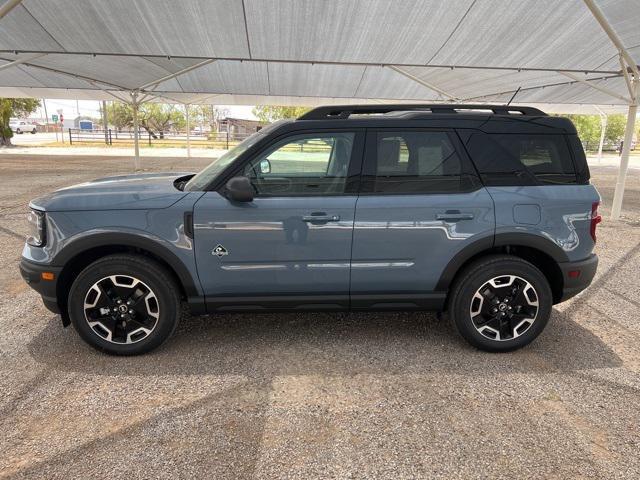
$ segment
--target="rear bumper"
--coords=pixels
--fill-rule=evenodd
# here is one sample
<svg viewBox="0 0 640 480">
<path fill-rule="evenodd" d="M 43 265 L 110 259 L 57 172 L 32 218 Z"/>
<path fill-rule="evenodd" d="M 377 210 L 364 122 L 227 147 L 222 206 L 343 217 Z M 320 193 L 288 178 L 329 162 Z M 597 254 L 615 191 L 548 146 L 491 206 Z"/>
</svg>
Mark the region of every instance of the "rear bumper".
<svg viewBox="0 0 640 480">
<path fill-rule="evenodd" d="M 41 295 L 45 307 L 52 312 L 57 314 L 61 313 L 57 298 L 57 283 L 62 267 L 56 267 L 35 263 L 22 258 L 19 268 L 22 276 L 28 285 Z M 54 280 L 42 280 L 42 272 L 49 272 L 54 274 Z"/>
<path fill-rule="evenodd" d="M 562 272 L 564 287 L 560 303 L 576 295 L 585 289 L 591 284 L 596 272 L 598 264 L 598 259 L 597 255 L 593 254 L 585 260 L 574 262 L 564 262 L 558 264 Z"/>
</svg>

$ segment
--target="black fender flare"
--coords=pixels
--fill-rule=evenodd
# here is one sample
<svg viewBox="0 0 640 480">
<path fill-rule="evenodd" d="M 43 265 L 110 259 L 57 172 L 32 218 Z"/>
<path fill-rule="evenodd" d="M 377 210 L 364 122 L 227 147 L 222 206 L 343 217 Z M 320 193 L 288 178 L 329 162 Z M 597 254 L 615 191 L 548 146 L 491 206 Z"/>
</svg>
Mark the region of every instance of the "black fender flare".
<svg viewBox="0 0 640 480">
<path fill-rule="evenodd" d="M 436 285 L 436 291 L 447 291 L 456 275 L 465 263 L 467 263 L 470 259 L 484 251 L 488 251 L 495 247 L 510 246 L 517 246 L 533 248 L 542 252 L 552 258 L 555 262 L 560 263 L 569 261 L 567 254 L 555 243 L 551 240 L 543 236 L 530 233 L 518 232 L 506 232 L 480 238 L 471 243 L 458 252 L 449 262 L 443 271 Z"/>
<path fill-rule="evenodd" d="M 148 251 L 166 263 L 176 274 L 185 292 L 188 297 L 202 297 L 198 287 L 199 283 L 192 275 L 181 259 L 159 241 L 145 235 L 123 232 L 97 232 L 71 241 L 60 250 L 52 259 L 52 264 L 64 267 L 71 259 L 85 252 L 98 247 L 111 246 L 120 246 L 137 248 Z"/>
</svg>

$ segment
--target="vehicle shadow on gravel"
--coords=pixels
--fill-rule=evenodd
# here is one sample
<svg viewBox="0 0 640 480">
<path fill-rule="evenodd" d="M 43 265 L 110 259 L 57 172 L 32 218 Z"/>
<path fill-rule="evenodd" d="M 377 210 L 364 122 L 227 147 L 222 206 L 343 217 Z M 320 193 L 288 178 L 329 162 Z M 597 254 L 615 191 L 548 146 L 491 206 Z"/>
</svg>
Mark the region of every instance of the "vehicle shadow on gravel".
<svg viewBox="0 0 640 480">
<path fill-rule="evenodd" d="M 259 314 L 228 314 L 204 317 L 185 317 L 172 338 L 160 348 L 149 354 L 136 357 L 113 357 L 95 351 L 83 343 L 72 328 L 62 329 L 56 317 L 29 345 L 29 351 L 36 361 L 52 369 L 88 374 L 109 375 L 111 371 L 121 375 L 241 375 L 253 379 L 269 380 L 280 375 L 328 375 L 449 373 L 463 375 L 508 372 L 562 372 L 622 366 L 620 358 L 596 336 L 559 311 L 554 310 L 551 320 L 542 335 L 525 349 L 505 354 L 488 354 L 468 346 L 458 335 L 448 321 L 427 313 L 363 313 L 337 314 L 315 313 Z"/>
<path fill-rule="evenodd" d="M 529 347 L 509 354 L 486 354 L 469 347 L 455 332 L 447 320 L 425 313 L 329 314 L 248 314 L 184 319 L 173 338 L 161 348 L 149 354 L 136 357 L 111 357 L 95 351 L 83 343 L 72 329 L 63 330 L 55 317 L 29 345 L 29 352 L 44 368 L 49 378 L 56 378 L 55 372 L 76 373 L 87 381 L 86 375 L 123 377 L 202 375 L 201 382 L 207 382 L 206 375 L 230 376 L 233 385 L 195 400 L 130 424 L 126 428 L 84 441 L 62 454 L 19 470 L 22 477 L 43 478 L 62 473 L 78 477 L 90 477 L 100 465 L 113 465 L 112 452 L 126 450 L 139 456 L 140 461 L 121 465 L 126 471 L 114 471 L 114 475 L 151 477 L 160 474 L 176 477 L 188 469 L 206 472 L 209 478 L 250 478 L 258 467 L 275 378 L 288 375 L 351 376 L 364 374 L 383 375 L 443 373 L 478 377 L 506 372 L 561 372 L 620 366 L 622 361 L 601 340 L 558 311 L 554 311 L 551 321 L 543 335 Z M 161 444 L 162 465 L 146 458 L 147 451 L 154 451 Z M 189 432 L 189 438 L 180 437 L 176 432 Z"/>
</svg>

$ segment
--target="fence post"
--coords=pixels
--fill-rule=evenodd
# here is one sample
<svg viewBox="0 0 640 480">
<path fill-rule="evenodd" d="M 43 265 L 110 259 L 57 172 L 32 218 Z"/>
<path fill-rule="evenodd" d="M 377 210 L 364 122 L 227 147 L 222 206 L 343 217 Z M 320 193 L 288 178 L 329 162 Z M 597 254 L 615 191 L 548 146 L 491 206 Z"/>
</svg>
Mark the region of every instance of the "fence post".
<svg viewBox="0 0 640 480">
<path fill-rule="evenodd" d="M 71 146 L 72 144 L 72 137 L 71 128 L 68 129 L 69 137 L 69 142 Z"/>
<path fill-rule="evenodd" d="M 151 136 L 151 132 L 148 132 L 148 145 L 151 146 L 152 137 Z"/>
<path fill-rule="evenodd" d="M 112 145 L 112 130 L 110 129 L 108 129 L 108 144 L 111 145 Z"/>
</svg>

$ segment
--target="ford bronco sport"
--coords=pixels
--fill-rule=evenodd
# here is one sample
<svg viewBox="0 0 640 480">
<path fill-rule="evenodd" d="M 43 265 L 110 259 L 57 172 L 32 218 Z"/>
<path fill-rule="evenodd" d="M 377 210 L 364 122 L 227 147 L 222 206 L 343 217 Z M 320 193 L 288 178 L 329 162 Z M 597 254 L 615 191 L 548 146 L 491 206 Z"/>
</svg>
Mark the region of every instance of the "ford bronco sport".
<svg viewBox="0 0 640 480">
<path fill-rule="evenodd" d="M 487 351 L 509 351 L 528 344 L 544 330 L 553 306 L 587 288 L 595 273 L 598 258 L 593 254 L 600 196 L 591 184 L 585 155 L 573 124 L 568 119 L 549 116 L 529 106 L 421 105 L 330 106 L 317 108 L 294 120 L 277 122 L 254 134 L 199 173 L 150 173 L 104 178 L 60 190 L 30 202 L 30 230 L 20 267 L 24 278 L 41 296 L 48 309 L 61 315 L 64 326 L 72 323 L 83 339 L 96 348 L 114 354 L 138 354 L 159 346 L 175 329 L 183 300 L 196 315 L 228 311 L 341 310 L 445 310 L 463 337 L 474 346 Z"/>
</svg>

